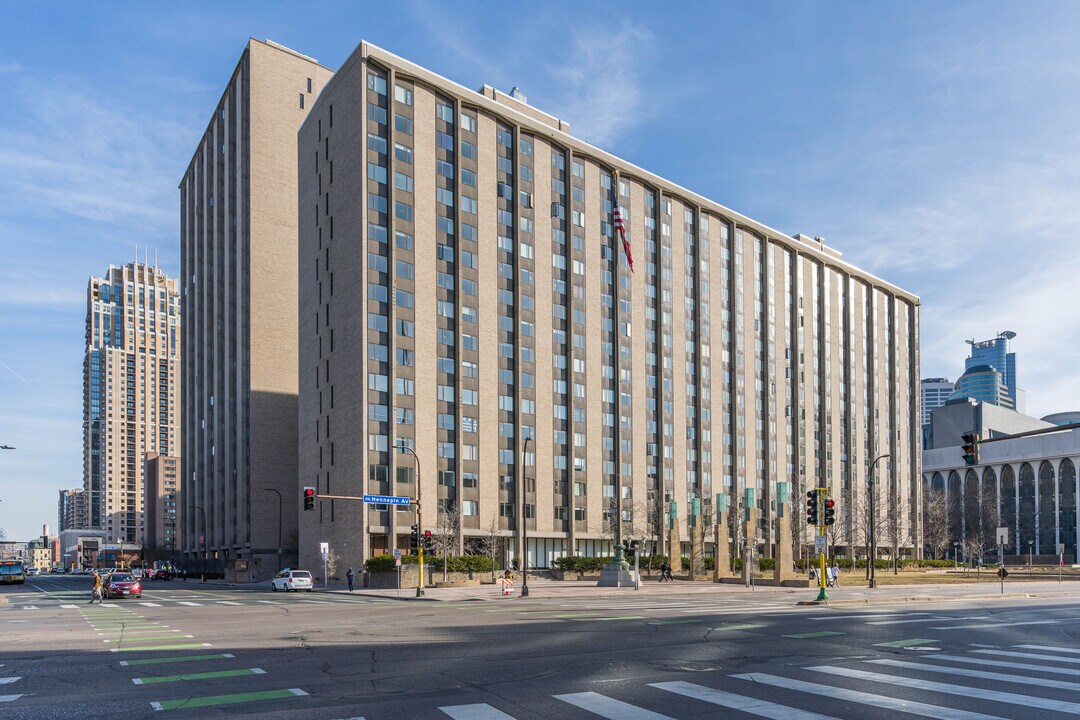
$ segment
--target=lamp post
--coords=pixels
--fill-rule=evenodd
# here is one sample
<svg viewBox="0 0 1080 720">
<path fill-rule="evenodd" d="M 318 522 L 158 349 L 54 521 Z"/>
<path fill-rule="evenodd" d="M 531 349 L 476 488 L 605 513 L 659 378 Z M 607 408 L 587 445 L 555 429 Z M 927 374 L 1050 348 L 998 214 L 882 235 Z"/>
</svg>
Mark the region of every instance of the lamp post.
<svg viewBox="0 0 1080 720">
<path fill-rule="evenodd" d="M 522 585 L 521 597 L 529 597 L 529 592 L 527 581 L 527 515 L 526 511 L 527 503 L 527 481 L 526 472 L 527 448 L 532 439 L 530 435 L 524 439 L 522 454 L 521 476 L 522 500 L 522 514 L 521 518 L 522 538 L 521 548 L 519 555 L 521 562 L 523 584 Z"/>
<path fill-rule="evenodd" d="M 207 537 L 206 516 L 203 508 L 197 505 L 192 505 L 194 509 L 199 510 L 202 516 L 202 526 L 203 530 L 202 534 L 203 538 L 203 562 L 202 579 L 205 583 L 207 553 L 208 555 L 207 544 L 208 539 Z"/>
<path fill-rule="evenodd" d="M 870 551 L 868 559 L 868 588 L 876 588 L 876 574 L 875 570 L 876 550 L 875 515 L 874 472 L 877 463 L 881 460 L 892 456 L 887 453 L 879 456 L 872 462 L 868 475 L 869 509 L 869 539 Z"/>
<path fill-rule="evenodd" d="M 401 441 L 396 446 L 400 452 L 408 452 L 413 456 L 416 467 L 416 496 L 417 530 L 420 536 L 418 551 L 418 583 L 416 591 L 416 597 L 424 597 L 424 568 L 423 545 L 422 502 L 422 489 L 420 461 L 413 448 Z"/>
<path fill-rule="evenodd" d="M 282 570 L 282 497 L 280 491 L 274 488 L 264 488 L 264 491 L 274 492 L 278 497 L 279 502 L 278 533 L 278 570 Z"/>
</svg>

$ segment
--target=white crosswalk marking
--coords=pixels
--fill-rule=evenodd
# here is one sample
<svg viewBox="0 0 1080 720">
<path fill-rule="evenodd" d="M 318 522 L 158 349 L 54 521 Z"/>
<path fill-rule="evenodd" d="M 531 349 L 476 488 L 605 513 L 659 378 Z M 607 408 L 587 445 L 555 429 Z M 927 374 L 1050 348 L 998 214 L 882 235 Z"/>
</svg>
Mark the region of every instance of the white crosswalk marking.
<svg viewBox="0 0 1080 720">
<path fill-rule="evenodd" d="M 162 606 L 158 603 L 148 602 L 140 602 L 139 604 L 143 606 L 150 607 L 160 607 Z"/>
<path fill-rule="evenodd" d="M 230 601 L 217 601 L 218 603 L 219 604 L 231 606 L 243 606 L 243 603 L 241 603 Z"/>
<path fill-rule="evenodd" d="M 1017 645 L 1012 647 L 1022 649 L 1041 650 L 1065 653 L 1080 654 L 1080 649 L 1037 645 Z"/>
<path fill-rule="evenodd" d="M 26 606 L 22 606 L 22 608 L 20 609 L 27 610 L 36 610 L 40 609 L 36 606 L 30 605 Z"/>
<path fill-rule="evenodd" d="M 951 619 L 947 617 L 932 617 L 930 618 L 923 618 L 911 619 L 895 620 L 873 621 L 866 624 L 870 625 L 886 625 L 907 624 L 916 623 L 939 622 Z"/>
<path fill-rule="evenodd" d="M 77 605 L 71 604 L 62 604 L 60 607 L 63 609 L 77 609 L 78 607 Z"/>
<path fill-rule="evenodd" d="M 439 707 L 438 709 L 455 720 L 514 720 L 514 718 L 506 714 L 487 704 L 470 704 L 464 705 Z"/>
<path fill-rule="evenodd" d="M 835 718 L 817 713 L 722 691 L 682 681 L 649 684 L 650 686 L 724 707 L 775 720 L 836 720 Z"/>
<path fill-rule="evenodd" d="M 936 630 L 958 630 L 973 629 L 982 630 L 1009 627 L 1033 625 L 1061 624 L 1062 620 L 1039 620 L 1037 621 L 1003 622 L 990 622 L 978 624 L 935 627 L 930 628 Z"/>
<path fill-rule="evenodd" d="M 1080 670 L 1069 668 L 1060 668 L 1015 662 L 993 660 L 982 658 L 943 654 L 935 654 L 924 657 L 962 663 L 993 667 L 1006 668 L 1080 677 Z"/>
<path fill-rule="evenodd" d="M 1072 664 L 1080 664 L 1080 659 L 1051 655 L 1027 653 L 987 649 L 974 650 L 974 653 L 1006 657 L 1012 657 L 1030 660 L 1047 660 L 1057 662 Z"/>
<path fill-rule="evenodd" d="M 760 673 L 751 673 L 731 676 L 736 678 L 811 694 L 877 707 L 943 720 L 1004 720 L 1000 717 L 911 701 L 885 696 Z"/>
<path fill-rule="evenodd" d="M 937 673 L 992 680 L 999 682 L 1048 687 L 1076 691 L 1080 691 L 1080 683 L 1025 676 L 1020 676 L 961 668 L 953 668 L 929 664 L 889 659 L 869 660 L 870 663 Z"/>
<path fill-rule="evenodd" d="M 967 697 L 976 695 L 981 699 L 1072 714 L 1080 714 L 1080 704 L 1031 696 L 916 679 L 830 666 L 807 667 L 808 670 L 850 678 L 862 679 L 905 687 Z"/>
<path fill-rule="evenodd" d="M 178 604 L 186 606 L 203 606 L 201 605 L 203 604 L 194 602 L 186 601 L 180 601 Z"/>
<path fill-rule="evenodd" d="M 889 618 L 896 618 L 898 614 L 894 613 L 879 614 L 875 613 L 864 613 L 866 614 L 839 615 L 812 617 L 807 619 L 818 621 L 845 620 L 850 619 L 866 619 Z M 924 615 L 927 613 L 908 613 L 911 615 Z"/>
<path fill-rule="evenodd" d="M 11 702 L 17 700 L 23 696 L 22 694 L 13 694 L 11 695 L 0 695 L 0 702 Z"/>
<path fill-rule="evenodd" d="M 576 693 L 552 696 L 556 699 L 576 706 L 592 713 L 611 720 L 673 720 L 673 718 L 645 709 L 593 692 Z"/>
<path fill-rule="evenodd" d="M 13 676 L 11 677 L 0 677 L 0 684 L 10 684 L 16 682 L 21 679 L 21 676 Z"/>
</svg>

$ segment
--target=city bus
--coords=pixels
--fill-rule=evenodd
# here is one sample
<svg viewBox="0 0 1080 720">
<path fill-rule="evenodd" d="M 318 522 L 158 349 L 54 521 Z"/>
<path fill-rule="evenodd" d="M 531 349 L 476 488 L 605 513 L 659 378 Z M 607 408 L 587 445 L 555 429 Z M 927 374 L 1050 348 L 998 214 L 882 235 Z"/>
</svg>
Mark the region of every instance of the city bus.
<svg viewBox="0 0 1080 720">
<path fill-rule="evenodd" d="M 19 560 L 4 560 L 0 562 L 0 584 L 25 584 L 25 572 L 24 563 Z"/>
</svg>

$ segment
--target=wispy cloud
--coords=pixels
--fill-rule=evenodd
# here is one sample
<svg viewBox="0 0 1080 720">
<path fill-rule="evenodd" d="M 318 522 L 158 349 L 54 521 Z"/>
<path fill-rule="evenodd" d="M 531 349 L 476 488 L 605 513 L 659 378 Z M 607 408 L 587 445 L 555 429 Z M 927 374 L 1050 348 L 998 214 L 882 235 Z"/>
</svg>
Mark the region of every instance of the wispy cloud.
<svg viewBox="0 0 1080 720">
<path fill-rule="evenodd" d="M 598 26 L 580 27 L 573 34 L 572 46 L 564 64 L 552 66 L 550 72 L 561 87 L 563 94 L 555 99 L 555 114 L 570 121 L 574 135 L 597 145 L 612 145 L 633 127 L 646 120 L 644 97 L 648 79 L 645 69 L 650 66 L 655 42 L 654 34 L 644 26 L 625 21 L 615 27 L 607 23 Z"/>
</svg>

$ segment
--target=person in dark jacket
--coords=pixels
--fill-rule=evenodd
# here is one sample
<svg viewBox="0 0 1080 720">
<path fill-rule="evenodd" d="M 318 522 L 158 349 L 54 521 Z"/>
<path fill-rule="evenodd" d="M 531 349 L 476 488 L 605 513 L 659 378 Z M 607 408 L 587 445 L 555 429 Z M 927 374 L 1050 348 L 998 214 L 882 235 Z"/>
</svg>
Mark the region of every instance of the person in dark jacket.
<svg viewBox="0 0 1080 720">
<path fill-rule="evenodd" d="M 353 592 L 354 588 L 355 573 L 353 568 L 349 567 L 346 575 L 348 586 L 349 593 Z"/>
</svg>

